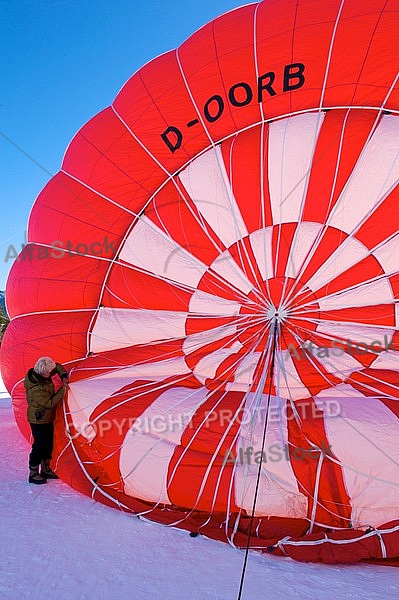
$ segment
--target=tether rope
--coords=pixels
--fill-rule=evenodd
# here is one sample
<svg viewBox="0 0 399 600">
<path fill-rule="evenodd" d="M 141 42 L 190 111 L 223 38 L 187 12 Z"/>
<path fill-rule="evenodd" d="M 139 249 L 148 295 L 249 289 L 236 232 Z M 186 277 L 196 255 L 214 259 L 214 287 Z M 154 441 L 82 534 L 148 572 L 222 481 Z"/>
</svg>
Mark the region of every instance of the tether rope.
<svg viewBox="0 0 399 600">
<path fill-rule="evenodd" d="M 245 576 L 247 564 L 254 517 L 256 506 L 262 468 L 262 459 L 259 464 L 252 509 L 247 542 L 244 561 L 242 569 L 239 591 L 237 600 L 241 600 Z M 261 451 L 261 458 L 263 455 L 266 439 L 267 426 L 268 422 L 269 407 L 272 387 L 273 380 L 274 368 L 276 346 L 277 318 L 273 322 L 273 339 L 272 343 L 273 345 L 272 350 L 270 372 L 270 381 L 267 401 L 264 427 L 263 432 Z"/>
</svg>

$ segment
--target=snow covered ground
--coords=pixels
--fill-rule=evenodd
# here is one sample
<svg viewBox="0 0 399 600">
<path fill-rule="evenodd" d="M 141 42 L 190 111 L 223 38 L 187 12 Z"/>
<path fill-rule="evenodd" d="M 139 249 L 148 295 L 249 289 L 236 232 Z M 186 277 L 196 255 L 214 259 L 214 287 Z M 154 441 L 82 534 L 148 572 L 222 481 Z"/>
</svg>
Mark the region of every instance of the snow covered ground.
<svg viewBox="0 0 399 600">
<path fill-rule="evenodd" d="M 27 483 L 27 461 L 29 447 L 14 423 L 10 399 L 0 384 L 0 437 L 1 441 L 0 526 L 3 541 L 0 547 L 0 600 L 65 600 L 98 599 L 123 600 L 233 600 L 237 598 L 244 553 L 225 544 L 200 537 L 192 538 L 185 532 L 147 523 L 99 504 L 79 494 L 60 481 L 53 481 L 44 486 L 32 486 Z M 360 564 L 349 566 L 332 566 L 299 563 L 289 560 L 250 552 L 242 600 L 295 599 L 336 600 L 358 598 L 399 600 L 399 568 Z"/>
</svg>

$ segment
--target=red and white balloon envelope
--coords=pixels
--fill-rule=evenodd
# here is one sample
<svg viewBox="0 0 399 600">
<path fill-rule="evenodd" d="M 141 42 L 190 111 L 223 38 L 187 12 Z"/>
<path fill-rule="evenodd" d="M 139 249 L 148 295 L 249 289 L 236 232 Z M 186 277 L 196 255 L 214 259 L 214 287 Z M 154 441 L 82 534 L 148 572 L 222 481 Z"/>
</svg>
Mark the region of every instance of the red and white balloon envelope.
<svg viewBox="0 0 399 600">
<path fill-rule="evenodd" d="M 71 141 L 60 169 L 39 195 L 30 214 L 27 246 L 12 268 L 6 291 L 11 320 L 2 345 L 2 374 L 12 394 L 18 426 L 28 435 L 23 376 L 41 355 L 49 355 L 72 371 L 67 397 L 57 409 L 55 466 L 61 478 L 75 488 L 107 504 L 165 524 L 180 527 L 245 547 L 253 508 L 250 547 L 310 561 L 347 562 L 373 557 L 389 559 L 399 555 L 399 357 L 398 350 L 399 225 L 399 14 L 397 0 L 268 0 L 233 10 L 204 26 L 179 47 L 149 62 L 129 79 L 110 106 L 90 120 Z"/>
</svg>

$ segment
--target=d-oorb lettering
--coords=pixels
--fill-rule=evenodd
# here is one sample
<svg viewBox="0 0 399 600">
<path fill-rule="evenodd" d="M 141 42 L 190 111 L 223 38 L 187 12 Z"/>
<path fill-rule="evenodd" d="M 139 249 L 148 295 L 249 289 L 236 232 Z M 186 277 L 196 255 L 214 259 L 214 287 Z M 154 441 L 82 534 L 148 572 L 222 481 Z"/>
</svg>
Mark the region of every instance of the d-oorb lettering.
<svg viewBox="0 0 399 600">
<path fill-rule="evenodd" d="M 262 103 L 266 94 L 270 97 L 277 95 L 278 91 L 287 92 L 295 90 L 303 86 L 305 82 L 305 75 L 304 77 L 305 64 L 298 62 L 285 65 L 284 67 L 280 83 L 276 79 L 276 73 L 272 71 L 267 72 L 258 77 L 256 84 L 255 91 L 258 103 Z M 225 109 L 226 101 L 235 107 L 242 107 L 251 103 L 254 98 L 254 89 L 248 82 L 240 81 L 230 87 L 227 93 L 227 99 L 218 94 L 215 94 L 208 98 L 203 107 L 202 114 L 204 118 L 208 123 L 212 123 L 218 120 L 223 114 Z M 184 133 L 178 126 L 171 125 L 161 134 L 161 138 L 172 153 L 176 152 L 182 145 Z M 190 128 L 200 123 L 199 118 L 194 118 L 186 123 L 186 127 Z"/>
</svg>

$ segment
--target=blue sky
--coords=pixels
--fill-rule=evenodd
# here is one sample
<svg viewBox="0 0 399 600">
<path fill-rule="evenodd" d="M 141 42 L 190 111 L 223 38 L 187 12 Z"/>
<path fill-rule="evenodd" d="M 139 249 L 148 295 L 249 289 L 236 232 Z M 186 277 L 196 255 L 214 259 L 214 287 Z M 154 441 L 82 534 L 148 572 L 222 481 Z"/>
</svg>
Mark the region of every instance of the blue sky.
<svg viewBox="0 0 399 600">
<path fill-rule="evenodd" d="M 0 157 L 1 202 L 0 237 L 0 290 L 4 289 L 7 276 L 12 263 L 12 244 L 17 251 L 24 242 L 27 220 L 34 200 L 51 176 L 57 172 L 68 144 L 78 129 L 94 115 L 110 104 L 126 80 L 145 63 L 166 51 L 177 47 L 196 30 L 217 16 L 247 2 L 240 0 L 200 0 L 195 2 L 178 0 L 156 0 L 150 3 L 134 0 L 95 1 L 85 2 L 78 0 L 2 0 L 0 7 L 2 63 L 0 85 Z"/>
</svg>

